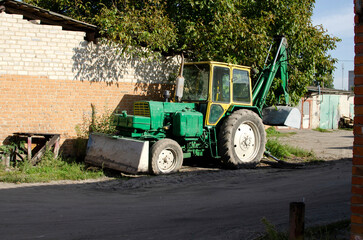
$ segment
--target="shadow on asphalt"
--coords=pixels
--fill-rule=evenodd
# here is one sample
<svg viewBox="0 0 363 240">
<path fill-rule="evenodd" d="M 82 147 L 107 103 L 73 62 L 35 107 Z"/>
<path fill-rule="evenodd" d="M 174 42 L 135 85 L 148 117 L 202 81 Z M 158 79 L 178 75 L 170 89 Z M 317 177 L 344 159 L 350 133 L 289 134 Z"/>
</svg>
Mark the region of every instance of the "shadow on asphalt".
<svg viewBox="0 0 363 240">
<path fill-rule="evenodd" d="M 326 149 L 345 149 L 352 150 L 353 148 L 353 146 L 348 146 L 350 147 L 329 147 Z"/>
</svg>

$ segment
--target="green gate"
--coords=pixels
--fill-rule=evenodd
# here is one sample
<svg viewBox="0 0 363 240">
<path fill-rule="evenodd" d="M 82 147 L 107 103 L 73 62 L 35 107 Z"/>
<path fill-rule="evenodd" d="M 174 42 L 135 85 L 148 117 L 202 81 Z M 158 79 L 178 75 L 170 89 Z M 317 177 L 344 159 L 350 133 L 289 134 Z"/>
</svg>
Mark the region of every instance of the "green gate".
<svg viewBox="0 0 363 240">
<path fill-rule="evenodd" d="M 340 96 L 338 95 L 327 95 L 323 94 L 325 95 L 320 96 L 320 123 L 319 127 L 323 129 L 336 129 L 338 128 L 338 124 L 339 118 L 340 118 L 338 109 L 339 105 Z"/>
</svg>

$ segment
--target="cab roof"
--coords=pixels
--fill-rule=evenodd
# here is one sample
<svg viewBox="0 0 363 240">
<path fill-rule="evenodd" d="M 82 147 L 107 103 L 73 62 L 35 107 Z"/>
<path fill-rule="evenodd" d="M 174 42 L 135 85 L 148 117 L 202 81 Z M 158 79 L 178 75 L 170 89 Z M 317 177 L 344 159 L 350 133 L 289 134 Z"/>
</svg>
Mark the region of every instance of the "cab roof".
<svg viewBox="0 0 363 240">
<path fill-rule="evenodd" d="M 199 62 L 186 62 L 185 65 L 198 64 L 208 64 L 219 65 L 231 67 L 244 68 L 251 69 L 251 67 L 247 66 L 240 65 L 227 63 L 214 61 L 203 61 Z"/>
</svg>

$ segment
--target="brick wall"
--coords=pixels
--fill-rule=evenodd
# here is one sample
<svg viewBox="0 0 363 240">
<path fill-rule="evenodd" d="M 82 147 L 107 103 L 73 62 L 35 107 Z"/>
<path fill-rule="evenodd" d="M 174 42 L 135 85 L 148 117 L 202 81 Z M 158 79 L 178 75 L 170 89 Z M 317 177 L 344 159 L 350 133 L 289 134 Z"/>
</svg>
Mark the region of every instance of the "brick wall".
<svg viewBox="0 0 363 240">
<path fill-rule="evenodd" d="M 352 213 L 351 218 L 351 239 L 357 240 L 359 239 L 363 239 L 363 11 L 359 14 L 356 10 L 355 23 L 355 66 L 354 71 L 355 77 L 354 82 L 355 86 L 354 90 L 355 96 L 355 105 L 354 110 L 355 114 L 354 123 L 354 136 L 353 157 L 352 180 L 352 188 L 351 209 Z M 357 7 L 360 3 L 363 4 L 361 0 L 354 0 Z M 360 1 L 358 4 L 356 1 Z"/>
<path fill-rule="evenodd" d="M 164 89 L 172 87 L 168 83 L 176 69 L 175 59 L 165 59 L 160 62 L 155 61 L 151 62 L 140 61 L 125 55 L 114 46 L 106 45 L 95 45 L 84 40 L 85 32 L 65 31 L 59 26 L 52 26 L 33 23 L 26 20 L 20 15 L 1 13 L 0 18 L 0 144 L 14 132 L 26 132 L 59 133 L 63 142 L 76 136 L 75 128 L 77 124 L 82 124 L 84 117 L 91 117 L 91 104 L 94 104 L 99 112 L 106 110 L 126 109 L 132 111 L 132 102 L 141 99 L 160 99 Z"/>
</svg>

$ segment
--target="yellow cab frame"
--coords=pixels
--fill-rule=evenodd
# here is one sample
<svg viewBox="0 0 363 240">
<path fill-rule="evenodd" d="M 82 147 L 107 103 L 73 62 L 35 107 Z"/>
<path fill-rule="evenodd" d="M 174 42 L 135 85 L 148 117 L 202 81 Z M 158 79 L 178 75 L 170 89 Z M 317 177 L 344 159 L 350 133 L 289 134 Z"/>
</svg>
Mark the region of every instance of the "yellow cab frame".
<svg viewBox="0 0 363 240">
<path fill-rule="evenodd" d="M 233 108 L 237 106 L 246 107 L 252 107 L 252 90 L 250 74 L 251 68 L 249 67 L 239 65 L 210 61 L 193 63 L 185 63 L 185 65 L 196 64 L 207 64 L 210 66 L 207 106 L 205 120 L 205 126 L 216 126 L 223 117 L 229 112 L 233 111 Z M 244 87 L 242 92 L 238 91 L 241 84 Z"/>
</svg>

